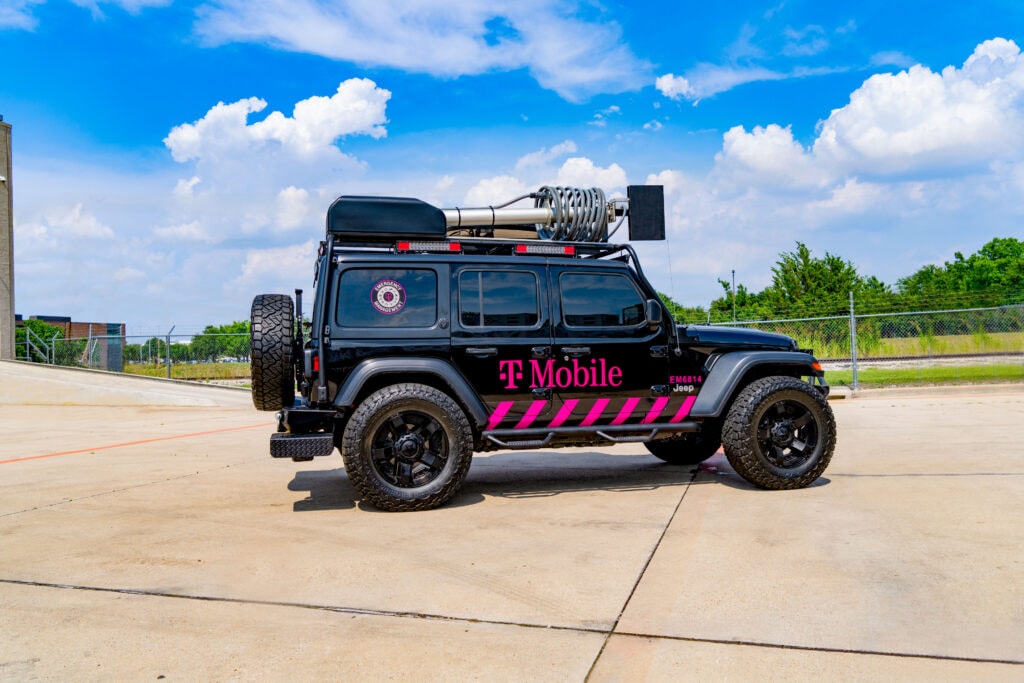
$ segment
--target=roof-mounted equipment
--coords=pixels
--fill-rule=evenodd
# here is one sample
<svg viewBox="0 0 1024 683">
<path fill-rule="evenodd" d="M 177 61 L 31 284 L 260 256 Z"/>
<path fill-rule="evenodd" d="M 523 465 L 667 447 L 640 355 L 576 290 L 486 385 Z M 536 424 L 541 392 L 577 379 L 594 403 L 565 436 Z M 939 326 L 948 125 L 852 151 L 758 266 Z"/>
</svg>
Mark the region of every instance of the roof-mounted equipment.
<svg viewBox="0 0 1024 683">
<path fill-rule="evenodd" d="M 387 197 L 343 196 L 334 201 L 327 212 L 327 232 L 346 241 L 371 242 L 382 240 L 408 240 L 441 239 L 447 236 L 478 237 L 513 236 L 565 242 L 606 243 L 628 216 L 630 241 L 665 239 L 664 195 L 662 186 L 644 185 L 627 187 L 627 198 L 607 200 L 602 190 L 546 186 L 537 191 L 497 206 L 441 209 L 416 199 Z M 527 199 L 533 199 L 533 206 L 512 206 Z"/>
</svg>

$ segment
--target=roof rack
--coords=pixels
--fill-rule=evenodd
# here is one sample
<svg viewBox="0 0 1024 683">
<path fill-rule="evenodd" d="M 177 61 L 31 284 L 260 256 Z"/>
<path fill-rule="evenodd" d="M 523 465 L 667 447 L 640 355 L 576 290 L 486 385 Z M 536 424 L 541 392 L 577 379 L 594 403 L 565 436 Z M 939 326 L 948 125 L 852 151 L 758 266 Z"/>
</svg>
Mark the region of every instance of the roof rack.
<svg viewBox="0 0 1024 683">
<path fill-rule="evenodd" d="M 335 249 L 346 250 L 375 250 L 398 254 L 453 254 L 507 256 L 530 256 L 597 259 L 628 251 L 627 245 L 604 243 L 540 240 L 535 237 L 524 239 L 511 239 L 480 237 L 442 237 L 438 239 L 427 237 L 402 237 L 387 239 L 377 235 L 372 239 L 345 238 L 337 240 Z"/>
</svg>

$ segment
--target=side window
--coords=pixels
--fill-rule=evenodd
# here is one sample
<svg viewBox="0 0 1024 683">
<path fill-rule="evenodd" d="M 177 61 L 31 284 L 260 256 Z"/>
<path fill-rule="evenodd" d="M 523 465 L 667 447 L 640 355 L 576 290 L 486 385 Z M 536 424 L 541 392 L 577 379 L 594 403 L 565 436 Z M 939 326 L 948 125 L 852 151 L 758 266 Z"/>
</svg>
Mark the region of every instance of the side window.
<svg viewBox="0 0 1024 683">
<path fill-rule="evenodd" d="M 347 269 L 341 275 L 337 297 L 336 320 L 342 327 L 373 328 L 385 328 L 432 327 L 437 319 L 437 274 L 431 269 Z"/>
<path fill-rule="evenodd" d="M 532 272 L 510 271 L 467 271 L 460 272 L 459 281 L 460 322 L 465 327 L 533 327 L 539 322 L 538 284 L 536 275 Z"/>
<path fill-rule="evenodd" d="M 620 274 L 610 273 L 563 273 L 559 279 L 562 309 L 565 323 L 569 326 L 582 327 L 636 326 L 645 320 L 644 300 L 630 279 Z"/>
</svg>

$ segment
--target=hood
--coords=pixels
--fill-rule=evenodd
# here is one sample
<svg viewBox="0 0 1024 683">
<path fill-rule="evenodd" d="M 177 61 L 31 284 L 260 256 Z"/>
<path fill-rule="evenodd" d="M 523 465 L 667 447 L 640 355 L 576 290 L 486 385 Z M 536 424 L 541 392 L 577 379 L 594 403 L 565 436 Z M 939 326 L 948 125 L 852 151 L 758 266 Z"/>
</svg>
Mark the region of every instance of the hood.
<svg viewBox="0 0 1024 683">
<path fill-rule="evenodd" d="M 679 329 L 681 343 L 696 346 L 719 347 L 784 350 L 797 350 L 797 343 L 790 337 L 779 334 L 760 331 L 742 327 L 695 325 L 684 326 L 680 324 Z"/>
</svg>

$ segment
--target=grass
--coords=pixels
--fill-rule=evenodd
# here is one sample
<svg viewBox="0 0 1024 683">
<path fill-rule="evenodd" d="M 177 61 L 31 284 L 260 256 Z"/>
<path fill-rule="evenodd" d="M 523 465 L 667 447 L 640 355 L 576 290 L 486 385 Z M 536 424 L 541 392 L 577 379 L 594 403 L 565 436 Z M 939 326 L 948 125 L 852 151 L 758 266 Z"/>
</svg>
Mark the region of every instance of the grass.
<svg viewBox="0 0 1024 683">
<path fill-rule="evenodd" d="M 897 386 L 923 386 L 927 385 L 1014 382 L 1024 381 L 1024 364 L 995 364 L 991 365 L 941 366 L 914 368 L 863 368 L 858 371 L 858 388 L 873 388 Z M 852 386 L 852 370 L 826 371 L 826 379 L 831 386 Z"/>
<path fill-rule="evenodd" d="M 248 379 L 250 375 L 250 364 L 243 362 L 208 362 L 191 364 L 185 363 L 172 363 L 171 370 L 171 379 L 198 380 Z M 124 373 L 154 377 L 167 378 L 167 369 L 165 364 L 142 364 L 126 363 L 124 367 Z"/>
<path fill-rule="evenodd" d="M 1024 334 L 1017 332 L 1011 333 L 979 333 L 971 335 L 945 335 L 884 339 L 880 340 L 877 349 L 870 350 L 870 355 L 878 357 L 903 357 L 929 355 L 972 354 L 1024 351 Z"/>
</svg>

